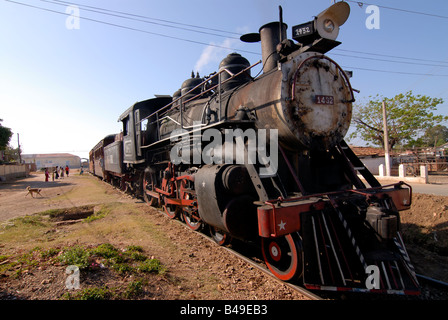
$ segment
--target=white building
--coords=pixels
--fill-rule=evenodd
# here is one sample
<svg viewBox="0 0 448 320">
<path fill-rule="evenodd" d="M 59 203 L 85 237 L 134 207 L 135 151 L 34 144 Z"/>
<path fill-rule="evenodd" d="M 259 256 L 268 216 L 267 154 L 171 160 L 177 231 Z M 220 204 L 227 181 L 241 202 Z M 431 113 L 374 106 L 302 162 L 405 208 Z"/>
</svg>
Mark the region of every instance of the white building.
<svg viewBox="0 0 448 320">
<path fill-rule="evenodd" d="M 80 168 L 81 162 L 80 157 L 67 153 L 55 153 L 51 154 L 22 154 L 22 160 L 27 164 L 35 164 L 37 170 L 48 167 L 53 167 L 60 166 L 64 167 L 67 165 L 72 169 Z"/>
</svg>

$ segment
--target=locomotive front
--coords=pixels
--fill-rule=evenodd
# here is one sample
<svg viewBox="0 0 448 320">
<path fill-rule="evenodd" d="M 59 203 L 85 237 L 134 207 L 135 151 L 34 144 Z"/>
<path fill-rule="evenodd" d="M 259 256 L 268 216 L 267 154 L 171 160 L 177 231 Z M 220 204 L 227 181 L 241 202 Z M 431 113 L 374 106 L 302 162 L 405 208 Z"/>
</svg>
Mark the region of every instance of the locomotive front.
<svg viewBox="0 0 448 320">
<path fill-rule="evenodd" d="M 318 149 L 327 150 L 343 139 L 349 128 L 352 112 L 353 92 L 346 74 L 337 63 L 323 54 L 340 43 L 335 40 L 340 26 L 348 19 L 349 9 L 347 3 L 337 3 L 331 10 L 327 10 L 317 16 L 316 20 L 303 25 L 293 27 L 293 37 L 303 43 L 298 45 L 287 39 L 286 33 L 287 25 L 281 22 L 273 22 L 262 26 L 257 34 L 250 34 L 242 36 L 242 41 L 253 42 L 261 39 L 263 62 L 263 75 L 253 82 L 238 90 L 230 100 L 227 115 L 230 119 L 243 106 L 250 110 L 255 110 L 258 128 L 265 129 L 279 129 L 279 142 L 286 148 Z M 324 37 L 315 34 L 311 31 L 321 29 L 317 26 L 324 23 L 333 26 L 325 32 Z"/>
</svg>

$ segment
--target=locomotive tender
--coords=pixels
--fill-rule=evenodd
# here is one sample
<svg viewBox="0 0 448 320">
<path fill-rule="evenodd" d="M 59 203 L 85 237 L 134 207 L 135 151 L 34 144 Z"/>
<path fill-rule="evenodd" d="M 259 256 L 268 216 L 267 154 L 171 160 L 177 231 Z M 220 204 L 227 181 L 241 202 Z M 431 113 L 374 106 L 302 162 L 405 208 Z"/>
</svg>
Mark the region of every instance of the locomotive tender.
<svg viewBox="0 0 448 320">
<path fill-rule="evenodd" d="M 286 38 L 287 25 L 283 23 L 280 10 L 280 21 L 266 24 L 256 33 L 243 35 L 240 40 L 251 42 L 261 41 L 263 73 L 255 78 L 251 76 L 252 65 L 243 57 L 235 53 L 230 54 L 220 63 L 219 71 L 204 78 L 192 75 L 173 96 L 162 96 L 135 103 L 118 118 L 124 124 L 122 133 L 102 139 L 90 153 L 91 167 L 94 174 L 145 199 L 151 205 L 160 205 L 170 218 L 181 217 L 192 230 L 208 228 L 216 242 L 222 246 L 232 238 L 259 243 L 266 265 L 276 277 L 286 281 L 300 280 L 308 289 L 335 290 L 405 294 L 419 294 L 419 286 L 400 233 L 400 211 L 410 208 L 412 189 L 404 183 L 382 186 L 355 155 L 343 139 L 350 125 L 354 95 L 348 77 L 338 64 L 324 54 L 341 43 L 336 40 L 340 27 L 348 17 L 351 8 L 344 2 L 338 2 L 309 22 L 292 27 L 294 41 Z"/>
</svg>

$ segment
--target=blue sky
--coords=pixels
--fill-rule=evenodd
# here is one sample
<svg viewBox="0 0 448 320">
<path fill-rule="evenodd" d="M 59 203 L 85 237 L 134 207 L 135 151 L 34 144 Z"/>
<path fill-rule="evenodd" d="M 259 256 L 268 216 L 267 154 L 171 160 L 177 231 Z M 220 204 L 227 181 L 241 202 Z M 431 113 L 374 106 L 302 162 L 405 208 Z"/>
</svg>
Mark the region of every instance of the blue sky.
<svg viewBox="0 0 448 320">
<path fill-rule="evenodd" d="M 282 5 L 284 22 L 288 24 L 288 37 L 291 38 L 291 27 L 310 20 L 334 2 L 329 0 L 302 1 L 292 0 L 269 1 L 265 0 L 223 1 L 171 0 L 74 0 L 80 11 L 79 29 L 70 29 L 66 27 L 68 2 L 33 0 L 0 0 L 0 117 L 3 125 L 15 132 L 10 145 L 17 146 L 17 132 L 24 153 L 70 152 L 86 158 L 89 150 L 106 135 L 120 132 L 119 115 L 135 102 L 151 98 L 156 94 L 173 94 L 194 70 L 205 76 L 217 70 L 219 63 L 228 53 L 238 52 L 254 63 L 261 59 L 260 43 L 250 44 L 239 41 L 239 34 L 257 31 L 262 24 L 278 20 L 278 6 Z M 448 2 L 444 0 L 419 1 L 415 0 L 370 0 L 362 5 L 350 0 L 351 16 L 341 28 L 338 39 L 342 44 L 328 54 L 346 69 L 353 71 L 352 86 L 361 91 L 356 95 L 357 101 L 363 101 L 371 95 L 379 94 L 388 97 L 411 90 L 416 93 L 445 99 L 445 103 L 439 106 L 437 113 L 448 115 Z M 367 29 L 365 20 L 371 15 L 366 12 L 367 3 L 377 5 L 379 9 L 379 29 Z M 112 10 L 151 18 L 145 22 L 121 18 Z M 110 10 L 107 15 L 90 11 L 85 5 Z M 231 48 L 227 49 L 207 45 L 209 44 Z M 132 16 L 135 20 L 144 18 Z"/>
</svg>

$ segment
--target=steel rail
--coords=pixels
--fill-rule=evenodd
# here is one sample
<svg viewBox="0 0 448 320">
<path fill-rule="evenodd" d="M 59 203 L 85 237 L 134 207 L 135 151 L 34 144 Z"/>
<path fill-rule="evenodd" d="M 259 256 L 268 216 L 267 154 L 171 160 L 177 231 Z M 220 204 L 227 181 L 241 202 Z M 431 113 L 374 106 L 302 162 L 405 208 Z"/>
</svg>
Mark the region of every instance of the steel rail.
<svg viewBox="0 0 448 320">
<path fill-rule="evenodd" d="M 211 242 L 215 245 L 220 247 L 247 263 L 251 266 L 256 268 L 276 281 L 280 284 L 282 284 L 312 300 L 324 300 L 323 298 L 309 291 L 303 287 L 291 283 L 285 282 L 279 279 L 273 275 L 267 267 L 261 265 L 253 260 L 242 254 L 230 248 L 224 246 L 220 246 L 210 237 L 203 233 L 199 231 L 195 231 L 191 229 L 183 222 L 177 219 L 170 219 L 181 225 L 187 229 L 198 234 Z M 165 216 L 167 215 L 164 212 L 158 208 L 154 208 Z"/>
</svg>

